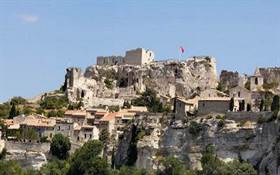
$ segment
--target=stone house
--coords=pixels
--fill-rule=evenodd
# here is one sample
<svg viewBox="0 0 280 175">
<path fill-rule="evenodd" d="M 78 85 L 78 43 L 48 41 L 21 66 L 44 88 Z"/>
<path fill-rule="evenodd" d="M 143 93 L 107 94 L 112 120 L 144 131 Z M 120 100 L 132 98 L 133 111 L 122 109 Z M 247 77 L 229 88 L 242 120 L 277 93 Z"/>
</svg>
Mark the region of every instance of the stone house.
<svg viewBox="0 0 280 175">
<path fill-rule="evenodd" d="M 77 124 L 74 124 L 74 130 L 72 139 L 74 139 L 74 141 L 80 143 L 84 143 L 90 140 L 99 139 L 99 131 L 96 126 L 84 125 L 81 126 Z"/>
<path fill-rule="evenodd" d="M 195 111 L 196 110 L 196 106 L 194 101 L 190 100 L 185 100 L 185 99 L 181 97 L 177 97 L 176 99 L 175 97 L 175 116 L 179 118 L 183 118 L 183 117 L 187 116 L 187 113 L 191 113 Z"/>
<path fill-rule="evenodd" d="M 54 131 L 56 133 L 60 133 L 66 137 L 72 137 L 73 135 L 74 127 L 74 123 L 69 120 L 68 120 L 64 118 L 54 118 L 56 119 L 56 123 Z"/>
<path fill-rule="evenodd" d="M 30 115 L 26 116 L 22 115 L 20 115 L 15 117 L 11 120 L 7 120 L 5 123 L 6 127 L 7 125 L 8 132 L 11 131 L 10 133 L 12 133 L 12 131 L 17 131 L 21 129 L 26 129 L 30 128 L 35 130 L 38 134 L 39 137 L 47 137 L 50 141 L 55 133 L 55 130 L 56 120 L 52 118 L 47 118 L 43 116 L 39 115 Z"/>
<path fill-rule="evenodd" d="M 236 87 L 230 89 L 229 92 L 230 97 L 235 99 L 236 100 L 238 101 L 234 103 L 238 105 L 236 106 L 235 104 L 236 111 L 238 111 L 240 105 L 239 105 L 242 101 L 243 99 L 245 103 L 245 109 L 243 110 L 247 110 L 246 107 L 247 109 L 247 104 L 252 104 L 252 95 L 251 91 L 245 88 L 240 86 L 236 86 Z"/>
<path fill-rule="evenodd" d="M 77 123 L 80 125 L 82 125 L 86 123 L 86 115 L 87 115 L 86 111 L 80 110 L 69 110 L 65 112 L 64 117 L 65 118 L 69 120 L 70 122 Z"/>
<path fill-rule="evenodd" d="M 198 102 L 198 113 L 202 115 L 212 113 L 225 113 L 229 110 L 230 106 L 230 98 L 228 97 L 213 97 L 211 98 L 199 99 Z"/>
</svg>

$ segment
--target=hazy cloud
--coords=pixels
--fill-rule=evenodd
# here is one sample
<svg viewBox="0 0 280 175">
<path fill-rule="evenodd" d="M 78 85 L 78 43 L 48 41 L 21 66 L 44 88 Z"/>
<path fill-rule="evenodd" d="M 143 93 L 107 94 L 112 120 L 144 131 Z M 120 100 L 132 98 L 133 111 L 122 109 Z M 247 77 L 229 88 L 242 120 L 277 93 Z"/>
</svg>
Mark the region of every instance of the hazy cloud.
<svg viewBox="0 0 280 175">
<path fill-rule="evenodd" d="M 31 15 L 23 14 L 24 15 L 20 15 L 19 18 L 23 21 L 29 23 L 36 23 L 39 19 L 39 17 L 35 15 Z"/>
</svg>

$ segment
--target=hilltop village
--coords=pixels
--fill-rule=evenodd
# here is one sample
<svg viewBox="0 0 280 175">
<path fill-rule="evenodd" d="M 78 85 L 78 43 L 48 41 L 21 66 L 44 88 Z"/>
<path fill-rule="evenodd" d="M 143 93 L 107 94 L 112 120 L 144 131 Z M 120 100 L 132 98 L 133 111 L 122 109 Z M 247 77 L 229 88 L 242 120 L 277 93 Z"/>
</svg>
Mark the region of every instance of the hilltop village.
<svg viewBox="0 0 280 175">
<path fill-rule="evenodd" d="M 71 143 L 71 154 L 90 140 L 100 140 L 105 146 L 102 154 L 110 165 L 119 166 L 131 163 L 139 168 L 154 169 L 160 169 L 160 158 L 167 156 L 175 156 L 193 169 L 202 169 L 201 159 L 203 151 L 209 145 L 214 145 L 217 157 L 226 162 L 237 159 L 250 162 L 262 175 L 268 172 L 275 174 L 279 173 L 279 156 L 276 148 L 280 145 L 278 137 L 279 132 L 278 119 L 279 115 L 280 75 L 280 68 L 256 68 L 253 75 L 242 75 L 237 72 L 223 70 L 219 76 L 216 70 L 216 59 L 211 56 L 194 56 L 180 61 L 176 60 L 156 61 L 154 51 L 139 48 L 126 51 L 125 56 L 97 56 L 96 65 L 89 66 L 84 72 L 79 68 L 67 68 L 64 83 L 59 90 L 49 92 L 31 99 L 24 99 L 20 97 L 15 97 L 0 106 L 1 125 L 0 138 L 0 153 L 4 148 L 9 153 L 5 159 L 23 161 L 29 156 L 38 156 L 41 160 L 30 163 L 33 167 L 39 169 L 48 159 L 50 143 L 55 135 L 59 133 L 68 138 Z M 137 156 L 132 156 L 131 149 L 135 151 Z"/>
</svg>

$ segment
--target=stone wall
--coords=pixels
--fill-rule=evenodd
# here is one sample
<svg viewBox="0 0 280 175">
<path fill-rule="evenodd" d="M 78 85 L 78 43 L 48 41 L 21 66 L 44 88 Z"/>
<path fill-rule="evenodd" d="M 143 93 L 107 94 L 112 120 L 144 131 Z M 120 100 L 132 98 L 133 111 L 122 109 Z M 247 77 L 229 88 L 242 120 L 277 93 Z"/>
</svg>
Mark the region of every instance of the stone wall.
<svg viewBox="0 0 280 175">
<path fill-rule="evenodd" d="M 229 109 L 229 107 L 230 101 L 218 101 L 220 100 L 214 101 L 202 100 L 198 102 L 198 112 L 200 115 L 212 113 L 226 113 Z"/>
</svg>

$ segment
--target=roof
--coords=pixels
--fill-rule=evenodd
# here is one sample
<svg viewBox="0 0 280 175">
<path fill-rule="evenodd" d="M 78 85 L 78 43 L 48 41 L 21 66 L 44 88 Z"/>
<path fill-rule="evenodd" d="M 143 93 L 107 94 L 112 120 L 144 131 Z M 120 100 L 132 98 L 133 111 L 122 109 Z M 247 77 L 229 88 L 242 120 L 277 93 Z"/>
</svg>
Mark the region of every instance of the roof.
<svg viewBox="0 0 280 175">
<path fill-rule="evenodd" d="M 52 118 L 48 118 L 38 115 L 33 115 L 25 116 L 21 115 L 13 118 L 13 122 L 10 121 L 12 120 L 7 120 L 7 123 L 12 124 L 9 128 L 10 129 L 18 129 L 20 125 L 24 125 L 38 127 L 54 127 L 56 123 L 56 120 Z"/>
<path fill-rule="evenodd" d="M 106 114 L 107 110 L 106 109 L 100 108 L 89 108 L 85 110 L 88 112 L 105 112 Z"/>
<path fill-rule="evenodd" d="M 20 127 L 20 125 L 18 124 L 12 124 L 14 125 L 10 125 L 7 129 L 12 129 L 10 130 L 15 129 L 19 129 Z"/>
<path fill-rule="evenodd" d="M 95 115 L 103 115 L 107 114 L 107 112 L 96 112 Z"/>
<path fill-rule="evenodd" d="M 179 97 L 176 99 L 188 105 L 194 105 L 195 103 L 195 101 L 191 99 L 187 100 L 180 97 Z"/>
<path fill-rule="evenodd" d="M 114 119 L 115 119 L 115 117 L 121 113 L 118 112 L 113 112 L 115 113 L 110 113 L 101 118 L 100 121 L 110 121 Z"/>
<path fill-rule="evenodd" d="M 70 116 L 74 116 L 77 117 L 75 116 L 84 117 L 86 116 L 86 111 L 78 110 L 67 110 L 64 115 L 67 116 L 65 115 L 72 117 Z"/>
<path fill-rule="evenodd" d="M 208 97 L 210 98 L 199 99 L 199 101 L 230 101 L 231 98 L 227 97 Z"/>
</svg>

